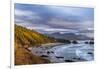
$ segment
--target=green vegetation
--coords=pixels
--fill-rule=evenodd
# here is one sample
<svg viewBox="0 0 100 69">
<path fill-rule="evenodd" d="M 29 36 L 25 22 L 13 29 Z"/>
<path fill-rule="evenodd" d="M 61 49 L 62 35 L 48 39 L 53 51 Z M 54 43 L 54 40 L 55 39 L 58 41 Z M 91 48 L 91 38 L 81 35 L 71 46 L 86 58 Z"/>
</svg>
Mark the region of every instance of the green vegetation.
<svg viewBox="0 0 100 69">
<path fill-rule="evenodd" d="M 50 61 L 34 55 L 28 50 L 28 47 L 33 46 L 40 46 L 42 44 L 48 43 L 52 43 L 57 42 L 53 39 L 55 38 L 51 38 L 47 36 L 41 34 L 35 31 L 27 29 L 27 28 L 16 25 L 15 26 L 15 36 L 14 34 L 15 40 L 15 45 L 14 43 L 15 47 L 15 65 L 19 65 L 34 64 L 49 63 Z"/>
</svg>

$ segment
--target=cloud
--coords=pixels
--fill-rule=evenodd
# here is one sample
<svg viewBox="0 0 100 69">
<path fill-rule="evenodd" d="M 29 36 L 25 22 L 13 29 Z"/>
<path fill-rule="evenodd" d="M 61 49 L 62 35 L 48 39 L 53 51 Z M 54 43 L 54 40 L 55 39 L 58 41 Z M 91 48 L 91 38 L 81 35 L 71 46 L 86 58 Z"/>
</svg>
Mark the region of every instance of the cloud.
<svg viewBox="0 0 100 69">
<path fill-rule="evenodd" d="M 80 11 L 82 10 L 80 8 L 73 8 L 73 7 L 64 7 L 65 6 L 61 7 L 61 6 L 47 6 L 48 9 L 51 10 L 52 12 L 60 13 L 60 14 L 62 13 L 63 14 L 67 13 L 68 14 L 70 15 L 80 16 L 83 13 L 78 11 Z M 63 11 L 60 11 L 63 10 Z M 55 10 L 57 10 L 55 11 Z M 57 11 L 57 12 L 56 11 Z M 74 11 L 74 12 L 73 12 Z M 78 13 L 79 12 L 79 13 Z"/>
<path fill-rule="evenodd" d="M 81 21 L 81 17 L 83 21 L 84 20 L 90 19 L 89 20 L 93 19 L 94 13 L 94 12 L 93 8 L 87 8 L 77 7 L 73 7 L 59 6 L 46 6 L 46 9 L 47 7 L 49 11 L 54 12 L 54 13 L 59 15 L 62 16 L 69 17 L 73 16 L 74 17 L 80 18 Z M 77 18 L 73 18 L 75 19 Z M 61 12 L 61 10 L 62 10 L 62 11 Z"/>
<path fill-rule="evenodd" d="M 54 27 L 62 28 L 60 27 L 67 29 L 71 29 L 82 30 L 86 29 L 93 28 L 93 21 L 89 21 L 75 22 L 67 22 L 66 20 L 53 18 L 52 19 L 48 21 L 48 24 Z"/>
<path fill-rule="evenodd" d="M 24 10 L 16 9 L 15 10 L 15 15 L 20 16 L 29 16 L 33 14 L 31 11 Z"/>
<path fill-rule="evenodd" d="M 37 13 L 33 12 L 28 10 L 29 11 L 25 10 L 15 9 L 15 22 L 18 23 L 23 23 L 21 22 L 26 23 L 30 23 L 35 22 L 42 19 Z"/>
<path fill-rule="evenodd" d="M 72 7 L 56 6 L 50 6 L 30 5 L 22 4 L 19 4 L 15 5 L 15 23 L 19 25 L 24 26 L 30 29 L 34 29 L 40 32 L 45 33 L 43 32 L 47 33 L 45 32 L 49 33 L 58 32 L 64 33 L 69 32 L 78 32 L 83 31 L 81 32 L 82 34 L 84 30 L 93 30 L 94 27 L 92 26 L 94 26 L 93 21 L 94 21 L 93 16 L 94 16 L 93 12 L 94 14 L 93 8 L 86 8 Z"/>
</svg>

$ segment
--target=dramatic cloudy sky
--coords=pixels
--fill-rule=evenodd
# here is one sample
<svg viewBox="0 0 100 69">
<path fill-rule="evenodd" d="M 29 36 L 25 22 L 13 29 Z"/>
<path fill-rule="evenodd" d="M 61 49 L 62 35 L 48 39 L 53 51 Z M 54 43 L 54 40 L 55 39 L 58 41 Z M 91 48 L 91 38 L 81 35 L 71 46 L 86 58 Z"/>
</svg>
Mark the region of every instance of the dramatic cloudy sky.
<svg viewBox="0 0 100 69">
<path fill-rule="evenodd" d="M 86 34 L 90 36 L 93 34 L 93 30 L 94 14 L 94 9 L 92 8 L 87 8 L 75 7 L 59 6 L 54 6 L 40 5 L 24 4 L 15 4 L 15 23 L 19 25 L 24 26 L 28 28 L 36 30 L 42 33 L 50 33 L 59 32 L 64 33 L 73 32 L 77 33 Z"/>
</svg>

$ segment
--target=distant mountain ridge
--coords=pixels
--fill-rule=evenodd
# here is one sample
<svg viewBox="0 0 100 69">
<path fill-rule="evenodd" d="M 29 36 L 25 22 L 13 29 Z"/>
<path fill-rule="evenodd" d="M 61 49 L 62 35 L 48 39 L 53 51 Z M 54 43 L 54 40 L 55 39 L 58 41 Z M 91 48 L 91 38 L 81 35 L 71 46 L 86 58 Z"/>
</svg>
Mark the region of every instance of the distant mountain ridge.
<svg viewBox="0 0 100 69">
<path fill-rule="evenodd" d="M 56 32 L 51 34 L 46 34 L 46 35 L 56 38 L 64 39 L 71 40 L 87 40 L 92 39 L 86 36 L 74 33 L 65 33 L 61 34 L 60 32 Z"/>
</svg>

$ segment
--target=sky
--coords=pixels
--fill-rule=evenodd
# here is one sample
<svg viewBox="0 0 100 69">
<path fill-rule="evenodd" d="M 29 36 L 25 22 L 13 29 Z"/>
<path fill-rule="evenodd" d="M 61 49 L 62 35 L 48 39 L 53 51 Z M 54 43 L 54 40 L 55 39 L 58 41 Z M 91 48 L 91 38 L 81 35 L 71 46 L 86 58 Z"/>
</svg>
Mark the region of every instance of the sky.
<svg viewBox="0 0 100 69">
<path fill-rule="evenodd" d="M 48 33 L 50 34 L 55 32 L 66 33 L 73 33 L 84 34 L 89 36 L 93 36 L 94 26 L 94 9 L 92 8 L 87 8 L 77 7 L 61 6 L 46 5 L 42 5 L 28 4 L 20 4 L 16 3 L 15 6 L 15 24 L 23 26 L 28 28 L 31 29 L 37 30 L 39 32 L 44 33 Z"/>
</svg>

